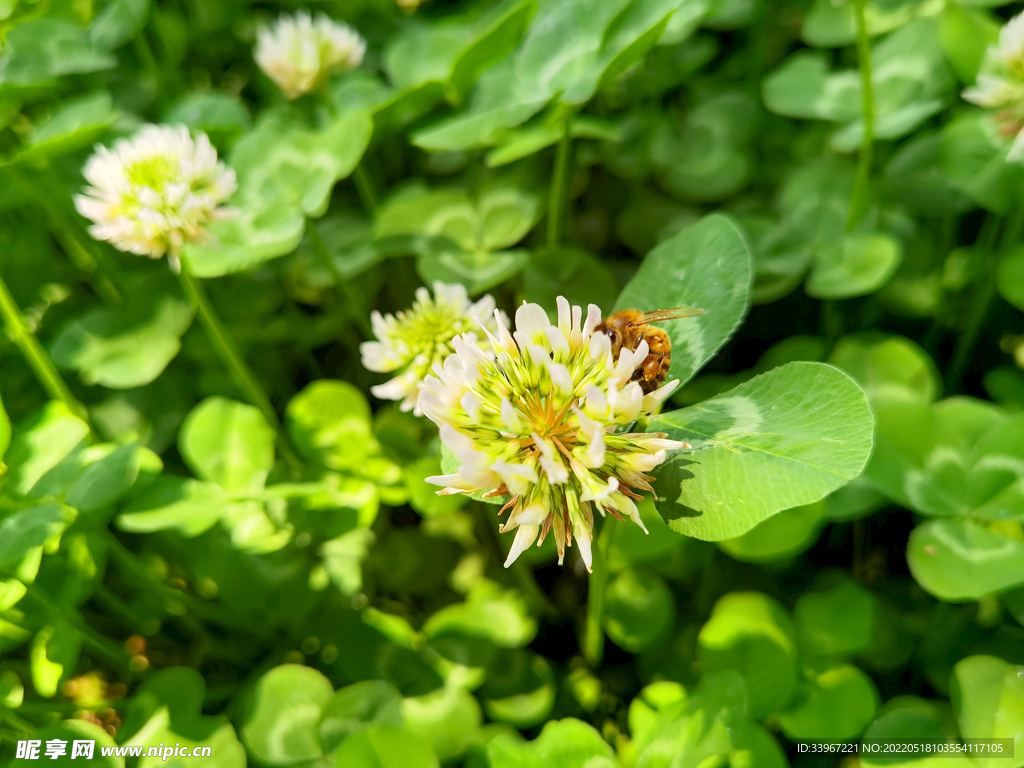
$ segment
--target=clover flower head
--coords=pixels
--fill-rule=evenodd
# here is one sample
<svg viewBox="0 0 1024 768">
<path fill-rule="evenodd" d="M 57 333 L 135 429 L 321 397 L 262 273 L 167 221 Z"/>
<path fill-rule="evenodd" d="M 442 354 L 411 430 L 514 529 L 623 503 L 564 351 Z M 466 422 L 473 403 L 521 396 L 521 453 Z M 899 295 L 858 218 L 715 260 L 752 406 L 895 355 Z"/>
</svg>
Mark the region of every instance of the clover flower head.
<svg viewBox="0 0 1024 768">
<path fill-rule="evenodd" d="M 455 474 L 430 477 L 427 481 L 444 487 L 439 494 L 484 492 L 486 497 L 509 496 L 499 515 L 510 510 L 501 532 L 518 529 L 505 565 L 509 566 L 527 547 L 553 533 L 561 564 L 574 536 L 587 570 L 592 568 L 591 547 L 595 506 L 600 514 L 633 521 L 646 531 L 635 503 L 646 492 L 654 492 L 647 473 L 666 460 L 668 451 L 690 446 L 667 438 L 664 433 L 637 433 L 626 431 L 640 416 L 652 413 L 679 383 L 675 380 L 646 395 L 631 376 L 650 351 L 645 340 L 634 350 L 622 349 L 617 360 L 613 359 L 610 337 L 594 330 L 602 318 L 599 308 L 591 304 L 584 320 L 581 308 L 558 296 L 558 319 L 553 326 L 541 306 L 525 303 L 516 311 L 514 332 L 497 316 L 497 334 L 487 333 L 487 350 L 468 334 L 453 339 L 454 352 L 427 377 L 419 401 L 424 414 L 438 425 L 441 439 L 461 464 Z"/>
<path fill-rule="evenodd" d="M 85 164 L 83 175 L 90 185 L 74 198 L 78 213 L 94 222 L 88 231 L 94 238 L 109 242 L 121 250 L 152 258 L 168 257 L 172 270 L 179 270 L 178 254 L 182 244 L 202 238 L 206 222 L 232 214 L 232 210 L 219 207 L 237 188 L 235 172 L 218 161 L 217 153 L 204 133 L 199 133 L 194 140 L 184 126 L 146 125 L 133 138 L 117 140 L 111 149 L 99 145 Z"/>
<path fill-rule="evenodd" d="M 989 47 L 985 55 L 983 66 L 974 86 L 966 89 L 962 94 L 964 99 L 985 108 L 998 110 L 993 117 L 1001 135 L 1015 138 L 1006 159 L 1013 161 L 1024 158 L 1024 14 L 1018 14 L 1005 24 L 1000 32 L 998 44 Z"/>
<path fill-rule="evenodd" d="M 443 362 L 454 350 L 452 340 L 461 334 L 473 338 L 482 330 L 497 330 L 494 322 L 495 300 L 488 294 L 471 303 L 464 285 L 448 284 L 439 281 L 434 283 L 434 296 L 423 286 L 416 291 L 416 299 L 409 310 L 386 316 L 375 310 L 370 317 L 377 341 L 364 342 L 360 348 L 363 366 L 371 371 L 384 373 L 399 372 L 396 377 L 370 390 L 379 399 L 402 401 L 401 410 L 423 415 L 418 406 L 419 393 L 424 380 L 435 364 Z"/>
<path fill-rule="evenodd" d="M 281 15 L 271 27 L 263 27 L 258 31 L 254 59 L 263 72 L 275 82 L 288 99 L 294 99 L 325 83 L 330 76 L 358 66 L 362 61 L 366 47 L 365 40 L 350 26 L 332 20 L 322 13 L 314 17 L 304 10 L 291 15 Z"/>
<path fill-rule="evenodd" d="M 990 47 L 986 53 L 987 57 L 996 61 L 1006 68 L 1009 73 L 1024 80 L 1024 12 L 1013 17 L 1001 28 L 999 37 L 998 44 Z"/>
</svg>

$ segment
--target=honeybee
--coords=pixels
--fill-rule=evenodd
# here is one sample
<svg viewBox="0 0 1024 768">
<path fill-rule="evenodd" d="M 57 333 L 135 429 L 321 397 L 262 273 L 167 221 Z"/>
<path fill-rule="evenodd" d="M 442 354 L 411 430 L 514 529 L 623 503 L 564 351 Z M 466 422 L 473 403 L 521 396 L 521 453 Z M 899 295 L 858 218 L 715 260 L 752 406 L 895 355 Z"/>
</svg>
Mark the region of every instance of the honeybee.
<svg viewBox="0 0 1024 768">
<path fill-rule="evenodd" d="M 669 371 L 671 359 L 671 343 L 668 334 L 662 329 L 653 327 L 649 324 L 700 315 L 704 310 L 690 306 L 644 312 L 634 309 L 622 310 L 611 315 L 595 328 L 595 332 L 605 332 L 610 338 L 613 358 L 618 359 L 619 352 L 624 347 L 634 351 L 643 339 L 647 341 L 649 354 L 633 373 L 631 380 L 639 382 L 642 390 L 646 395 L 664 384 Z"/>
</svg>

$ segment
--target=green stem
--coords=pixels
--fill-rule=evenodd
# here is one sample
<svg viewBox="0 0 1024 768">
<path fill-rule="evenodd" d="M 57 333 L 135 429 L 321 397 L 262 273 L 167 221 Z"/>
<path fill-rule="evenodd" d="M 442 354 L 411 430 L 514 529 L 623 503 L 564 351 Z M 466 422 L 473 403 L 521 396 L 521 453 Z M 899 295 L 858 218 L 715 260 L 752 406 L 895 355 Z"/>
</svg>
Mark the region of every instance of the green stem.
<svg viewBox="0 0 1024 768">
<path fill-rule="evenodd" d="M 583 655 L 592 668 L 599 666 L 602 660 L 605 640 L 602 624 L 603 620 L 603 606 L 608 574 L 606 556 L 612 528 L 609 519 L 595 520 L 595 526 L 599 526 L 592 548 L 592 572 L 589 579 L 586 621 L 582 646 Z"/>
<path fill-rule="evenodd" d="M 846 226 L 847 231 L 852 230 L 860 221 L 869 208 L 871 200 L 871 173 L 874 131 L 874 99 L 872 77 L 870 38 L 867 29 L 865 14 L 865 7 L 867 0 L 854 0 L 854 4 L 857 32 L 857 52 L 862 92 L 861 107 L 864 129 L 856 175 Z"/>
<path fill-rule="evenodd" d="M 21 187 L 29 192 L 48 218 L 53 233 L 68 257 L 80 271 L 84 273 L 100 299 L 110 306 L 119 306 L 122 302 L 120 291 L 101 269 L 97 256 L 86 247 L 79 236 L 81 228 L 69 215 L 65 207 L 56 203 L 64 198 L 65 193 L 62 186 L 54 177 L 54 172 L 37 174 L 30 180 L 16 168 L 11 168 L 7 171 Z"/>
<path fill-rule="evenodd" d="M 373 184 L 366 170 L 363 162 L 359 162 L 352 174 L 353 181 L 361 201 L 367 213 L 372 216 L 377 206 L 377 199 Z"/>
<path fill-rule="evenodd" d="M 112 665 L 124 671 L 128 670 L 128 655 L 122 648 L 91 628 L 78 615 L 66 610 L 64 606 L 54 602 L 46 594 L 31 583 L 23 582 L 30 597 L 53 614 L 59 616 L 78 633 L 85 645 L 89 647 L 99 656 L 103 658 Z"/>
<path fill-rule="evenodd" d="M 72 413 L 88 422 L 88 416 L 84 408 L 75 398 L 46 353 L 25 321 L 21 312 L 2 277 L 0 275 L 0 310 L 10 338 L 20 351 L 33 371 L 36 377 L 51 398 L 62 401 Z"/>
<path fill-rule="evenodd" d="M 98 269 L 98 262 L 77 237 L 71 229 L 60 222 L 52 222 L 55 235 L 68 257 L 87 277 L 100 299 L 109 306 L 119 306 L 123 301 L 121 294 L 111 280 Z"/>
<path fill-rule="evenodd" d="M 557 245 L 562 235 L 563 222 L 562 218 L 566 211 L 567 205 L 566 197 L 568 191 L 571 148 L 571 115 L 567 114 L 564 119 L 563 133 L 557 146 L 548 203 L 547 228 L 547 242 L 549 246 Z"/>
<path fill-rule="evenodd" d="M 952 393 L 959 390 L 973 355 L 980 333 L 986 322 L 997 293 L 997 279 L 999 256 L 1006 246 L 1018 242 L 1024 223 L 1024 189 L 1017 207 L 1000 239 L 999 234 L 1000 219 L 989 213 L 984 222 L 975 247 L 981 251 L 980 256 L 983 260 L 982 270 L 978 276 L 971 297 L 966 324 L 957 342 L 947 376 L 947 390 Z M 996 246 L 997 238 L 1000 244 Z"/>
<path fill-rule="evenodd" d="M 31 735 L 35 733 L 35 727 L 11 711 L 5 708 L 0 708 L 0 721 L 6 722 L 22 733 Z"/>
<path fill-rule="evenodd" d="M 201 619 L 243 632 L 252 637 L 254 626 L 245 616 L 237 615 L 222 605 L 203 601 L 166 584 L 152 573 L 110 530 L 99 526 L 97 530 L 107 543 L 110 556 L 130 578 L 129 583 L 135 584 L 141 589 L 150 589 L 158 595 L 162 601 L 176 601 L 182 603 L 186 609 Z"/>
<path fill-rule="evenodd" d="M 827 340 L 831 349 L 842 335 L 845 325 L 845 323 L 838 300 L 830 299 L 822 300 L 822 315 L 821 320 L 822 334 Z"/>
<path fill-rule="evenodd" d="M 349 281 L 337 268 L 313 219 L 307 219 L 307 233 L 314 251 L 323 264 L 335 278 L 335 284 L 343 294 L 349 310 L 349 315 L 359 328 L 366 339 L 373 339 L 374 335 L 371 323 L 364 313 L 360 309 L 361 304 Z"/>
<path fill-rule="evenodd" d="M 286 439 L 280 422 L 271 402 L 215 312 L 200 282 L 189 275 L 183 266 L 178 276 L 184 292 L 196 310 L 212 345 L 226 366 L 236 384 L 253 405 L 260 409 L 267 421 L 277 431 L 279 448 L 282 457 L 296 475 L 301 471 L 301 463 Z"/>
</svg>

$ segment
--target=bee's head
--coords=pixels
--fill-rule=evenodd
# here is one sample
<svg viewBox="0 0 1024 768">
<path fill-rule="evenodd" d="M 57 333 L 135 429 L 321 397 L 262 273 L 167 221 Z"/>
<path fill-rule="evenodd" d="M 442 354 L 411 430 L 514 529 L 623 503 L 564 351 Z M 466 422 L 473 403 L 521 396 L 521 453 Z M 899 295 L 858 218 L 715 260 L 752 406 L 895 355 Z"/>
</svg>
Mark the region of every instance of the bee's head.
<svg viewBox="0 0 1024 768">
<path fill-rule="evenodd" d="M 636 331 L 642 320 L 642 314 L 635 310 L 624 310 L 611 315 L 595 328 L 595 332 L 603 332 L 610 338 L 613 355 L 617 357 L 618 353 L 622 346 L 635 336 Z"/>
</svg>

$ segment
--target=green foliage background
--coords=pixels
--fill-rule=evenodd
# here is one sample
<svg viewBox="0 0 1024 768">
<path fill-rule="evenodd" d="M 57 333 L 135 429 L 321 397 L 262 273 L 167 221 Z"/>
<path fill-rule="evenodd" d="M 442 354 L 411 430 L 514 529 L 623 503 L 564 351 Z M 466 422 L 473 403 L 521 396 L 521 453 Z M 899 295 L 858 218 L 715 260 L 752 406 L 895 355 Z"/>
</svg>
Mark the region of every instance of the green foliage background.
<svg viewBox="0 0 1024 768">
<path fill-rule="evenodd" d="M 294 5 L 272 0 L 0 0 L 0 272 L 19 310 L 0 346 L 0 765 L 14 765 L 17 739 L 94 738 L 101 745 L 210 744 L 209 759 L 103 758 L 109 766 L 569 767 L 824 766 L 840 758 L 796 753 L 796 740 L 1014 738 L 1016 758 L 974 758 L 976 766 L 1024 766 L 1024 200 L 1024 174 L 987 113 L 960 100 L 1014 6 L 988 0 L 434 0 L 402 9 L 391 0 L 325 0 L 308 6 L 355 26 L 369 41 L 364 64 L 331 80 L 323 92 L 288 103 L 251 61 L 256 29 Z M 650 534 L 610 519 L 598 528 L 592 576 L 573 550 L 559 568 L 551 540 L 503 570 L 511 536 L 499 536 L 493 506 L 432 492 L 443 458 L 434 425 L 368 395 L 381 378 L 359 365 L 370 312 L 406 309 L 417 287 L 438 280 L 493 294 L 506 311 L 527 299 L 553 311 L 556 295 L 610 310 L 699 305 L 705 314 L 668 324 L 679 391 L 646 427 L 692 444 L 656 472 L 658 497 L 640 508 Z M 92 144 L 130 135 L 148 121 L 204 130 L 238 176 L 237 213 L 181 254 L 272 401 L 270 411 L 248 403 L 167 267 L 93 242 L 72 204 Z M 70 386 L 70 396 L 50 400 L 18 346 L 32 332 Z M 963 764 L 935 756 L 889 763 Z"/>
</svg>

